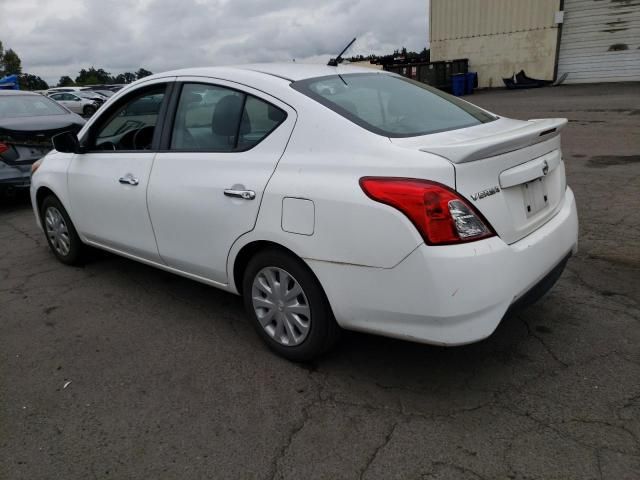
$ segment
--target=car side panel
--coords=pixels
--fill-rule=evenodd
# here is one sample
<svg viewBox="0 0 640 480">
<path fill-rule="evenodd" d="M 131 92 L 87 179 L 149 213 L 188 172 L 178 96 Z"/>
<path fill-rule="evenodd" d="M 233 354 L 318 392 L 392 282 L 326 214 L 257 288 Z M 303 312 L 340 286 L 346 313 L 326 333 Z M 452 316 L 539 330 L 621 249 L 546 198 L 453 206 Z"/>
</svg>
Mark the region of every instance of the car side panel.
<svg viewBox="0 0 640 480">
<path fill-rule="evenodd" d="M 237 241 L 230 252 L 227 268 L 232 273 L 235 258 L 242 247 L 254 241 L 265 240 L 284 246 L 304 259 L 381 268 L 391 268 L 400 262 L 424 241 L 412 223 L 399 211 L 391 207 L 375 202 L 365 195 L 358 183 L 362 176 L 385 176 L 419 178 L 428 178 L 450 186 L 454 186 L 454 170 L 451 163 L 440 157 L 422 152 L 412 152 L 396 147 L 386 138 L 370 133 L 323 107 L 319 109 L 312 107 L 313 111 L 301 112 L 288 147 L 266 189 L 255 228 Z M 313 234 L 290 233 L 282 228 L 282 206 L 285 196 L 313 201 L 314 208 Z M 236 286 L 240 279 L 235 279 Z"/>
<path fill-rule="evenodd" d="M 60 201 L 69 215 L 73 223 L 75 217 L 73 209 L 69 201 L 69 197 L 67 183 L 67 172 L 71 159 L 71 155 L 53 151 L 42 158 L 43 165 L 33 176 L 30 191 L 31 200 L 38 226 L 42 228 L 40 221 L 40 216 L 37 207 L 36 196 L 39 189 L 44 187 L 52 191 Z M 43 167 L 46 163 L 46 168 Z"/>
</svg>

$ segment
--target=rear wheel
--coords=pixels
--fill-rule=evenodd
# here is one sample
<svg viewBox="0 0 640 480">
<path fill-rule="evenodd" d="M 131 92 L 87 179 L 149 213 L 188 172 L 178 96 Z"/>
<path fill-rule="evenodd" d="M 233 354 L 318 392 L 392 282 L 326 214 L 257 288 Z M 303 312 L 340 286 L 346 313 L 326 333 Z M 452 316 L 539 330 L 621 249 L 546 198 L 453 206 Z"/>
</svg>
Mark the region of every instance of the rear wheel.
<svg viewBox="0 0 640 480">
<path fill-rule="evenodd" d="M 84 247 L 66 211 L 58 199 L 55 196 L 51 195 L 44 199 L 40 207 L 41 220 L 49 246 L 57 259 L 63 263 L 70 265 L 78 265 L 81 261 Z"/>
<path fill-rule="evenodd" d="M 251 259 L 245 271 L 243 282 L 243 294 L 245 307 L 259 335 L 271 349 L 283 357 L 295 361 L 308 361 L 324 353 L 334 345 L 339 337 L 340 330 L 334 318 L 324 292 L 316 278 L 302 261 L 283 251 L 273 249 L 260 252 Z"/>
<path fill-rule="evenodd" d="M 89 117 L 93 115 L 96 112 L 97 108 L 91 105 L 87 105 L 83 108 L 83 112 L 85 116 Z"/>
</svg>

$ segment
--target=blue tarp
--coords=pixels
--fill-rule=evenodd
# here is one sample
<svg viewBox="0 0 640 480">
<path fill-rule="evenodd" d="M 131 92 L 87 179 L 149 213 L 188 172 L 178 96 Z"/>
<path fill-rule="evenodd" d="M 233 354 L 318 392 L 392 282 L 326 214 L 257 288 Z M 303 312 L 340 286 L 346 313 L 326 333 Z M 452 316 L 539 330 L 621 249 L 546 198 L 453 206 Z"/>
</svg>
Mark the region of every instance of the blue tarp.
<svg viewBox="0 0 640 480">
<path fill-rule="evenodd" d="M 4 77 L 0 79 L 0 89 L 4 89 L 6 90 L 8 89 L 19 90 L 19 87 L 18 76 L 14 74 L 15 75 L 9 75 Z"/>
</svg>

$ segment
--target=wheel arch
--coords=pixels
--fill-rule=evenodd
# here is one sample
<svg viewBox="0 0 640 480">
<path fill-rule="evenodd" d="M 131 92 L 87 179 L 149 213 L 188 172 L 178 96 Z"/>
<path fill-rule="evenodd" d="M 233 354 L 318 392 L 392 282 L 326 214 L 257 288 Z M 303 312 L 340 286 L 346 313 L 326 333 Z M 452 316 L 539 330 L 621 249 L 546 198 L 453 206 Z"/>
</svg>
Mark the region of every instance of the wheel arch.
<svg viewBox="0 0 640 480">
<path fill-rule="evenodd" d="M 304 258 L 293 250 L 275 241 L 262 239 L 258 240 L 253 240 L 242 246 L 233 260 L 233 266 L 231 270 L 230 286 L 235 286 L 235 289 L 239 295 L 242 295 L 242 278 L 244 273 L 251 258 L 259 252 L 268 249 L 275 249 L 286 253 L 298 260 L 306 267 L 316 280 L 329 304 L 331 303 L 325 289 L 316 273 L 313 269 L 304 259 Z"/>
<path fill-rule="evenodd" d="M 39 212 L 41 207 L 42 203 L 47 196 L 51 195 L 55 196 L 58 200 L 62 202 L 59 197 L 55 193 L 53 190 L 46 186 L 40 186 L 36 192 L 36 205 Z"/>
<path fill-rule="evenodd" d="M 251 258 L 259 252 L 268 249 L 276 249 L 287 253 L 302 261 L 309 268 L 308 266 L 300 256 L 290 249 L 276 242 L 268 240 L 253 240 L 240 248 L 233 261 L 232 276 L 231 280 L 237 291 L 242 296 L 242 277 Z"/>
</svg>

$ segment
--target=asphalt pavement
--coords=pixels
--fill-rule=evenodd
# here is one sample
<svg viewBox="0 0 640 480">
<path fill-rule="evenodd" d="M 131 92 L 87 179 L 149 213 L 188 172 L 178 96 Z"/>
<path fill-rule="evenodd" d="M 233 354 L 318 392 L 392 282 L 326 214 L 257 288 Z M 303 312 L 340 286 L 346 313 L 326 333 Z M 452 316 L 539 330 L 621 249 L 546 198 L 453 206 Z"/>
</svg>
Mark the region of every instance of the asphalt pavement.
<svg viewBox="0 0 640 480">
<path fill-rule="evenodd" d="M 566 86 L 524 91 L 492 91 L 465 98 L 500 114 L 517 118 L 568 117 L 563 142 L 568 181 L 577 196 L 580 219 L 580 248 L 554 290 L 538 304 L 505 318 L 493 336 L 479 344 L 447 349 L 353 333 L 346 334 L 338 349 L 313 364 L 299 365 L 278 358 L 264 347 L 245 318 L 239 297 L 109 254 L 99 253 L 80 269 L 59 264 L 48 250 L 25 196 L 0 202 L 0 479 L 473 479 L 640 479 L 640 84 Z"/>
</svg>

